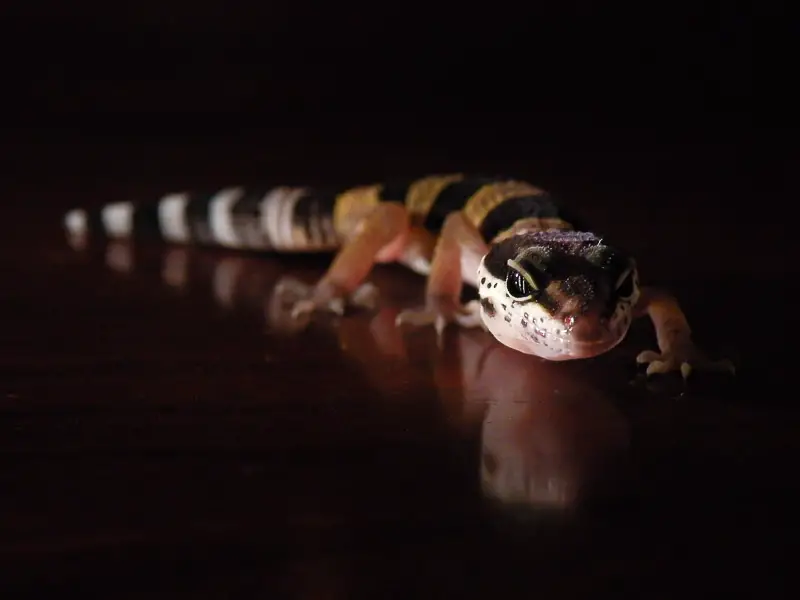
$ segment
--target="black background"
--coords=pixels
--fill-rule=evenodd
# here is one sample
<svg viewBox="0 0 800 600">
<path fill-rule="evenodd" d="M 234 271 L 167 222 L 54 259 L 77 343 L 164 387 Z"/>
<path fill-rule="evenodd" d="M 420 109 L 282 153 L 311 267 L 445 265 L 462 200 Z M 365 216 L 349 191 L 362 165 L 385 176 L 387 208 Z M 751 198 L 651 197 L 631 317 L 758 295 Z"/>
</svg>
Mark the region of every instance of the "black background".
<svg viewBox="0 0 800 600">
<path fill-rule="evenodd" d="M 7 116 L 18 129 L 102 135 L 201 135 L 259 130 L 311 137 L 329 134 L 389 145 L 437 132 L 441 147 L 454 147 L 472 139 L 476 132 L 510 144 L 533 144 L 578 135 L 581 141 L 614 144 L 606 136 L 613 131 L 616 137 L 742 141 L 752 128 L 755 79 L 754 50 L 757 37 L 766 47 L 780 43 L 781 11 L 757 15 L 753 9 L 730 3 L 698 3 L 693 11 L 682 11 L 674 5 L 603 10 L 583 2 L 555 10 L 534 6 L 407 4 L 401 6 L 327 3 L 194 3 L 173 1 L 130 5 L 31 3 L 8 9 L 3 22 L 8 97 L 19 100 Z M 762 74 L 777 66 L 767 61 Z"/>
</svg>

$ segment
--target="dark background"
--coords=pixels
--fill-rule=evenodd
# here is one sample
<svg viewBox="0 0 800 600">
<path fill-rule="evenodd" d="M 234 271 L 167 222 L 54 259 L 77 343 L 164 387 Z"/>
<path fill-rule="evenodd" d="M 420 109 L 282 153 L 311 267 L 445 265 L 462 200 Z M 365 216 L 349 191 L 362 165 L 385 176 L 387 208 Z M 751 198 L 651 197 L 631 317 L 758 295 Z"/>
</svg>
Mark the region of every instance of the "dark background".
<svg viewBox="0 0 800 600">
<path fill-rule="evenodd" d="M 363 4 L 294 4 L 138 3 L 134 6 L 34 3 L 9 8 L 3 19 L 7 85 L 5 97 L 19 101 L 7 115 L 16 132 L 106 137 L 155 135 L 196 139 L 236 134 L 271 143 L 265 136 L 298 143 L 327 138 L 342 146 L 362 141 L 388 148 L 423 142 L 433 150 L 481 154 L 490 141 L 509 154 L 556 141 L 565 147 L 596 145 L 610 149 L 635 141 L 741 144 L 752 134 L 755 75 L 753 51 L 758 28 L 764 44 L 774 45 L 780 32 L 780 10 L 766 21 L 751 9 L 731 3 L 699 3 L 692 12 L 666 6 L 602 10 L 584 2 L 557 11 L 544 7 L 467 6 L 411 3 L 395 8 Z"/>
<path fill-rule="evenodd" d="M 526 146 L 564 135 L 563 126 L 574 132 L 598 128 L 598 137 L 621 128 L 629 135 L 659 133 L 663 139 L 733 142 L 753 126 L 754 39 L 760 26 L 763 43 L 775 44 L 781 13 L 772 11 L 771 28 L 757 15 L 732 3 L 700 3 L 691 15 L 667 6 L 604 11 L 579 2 L 572 10 L 551 11 L 544 8 L 482 7 L 409 3 L 395 9 L 359 4 L 230 5 L 170 2 L 83 7 L 29 3 L 3 20 L 11 72 L 24 80 L 22 103 L 25 124 L 107 134 L 142 133 L 207 135 L 253 128 L 309 133 L 320 127 L 350 139 L 396 144 L 430 132 L 462 132 L 466 139 L 476 131 L 505 129 L 537 135 L 526 143 L 508 131 L 500 139 Z"/>
<path fill-rule="evenodd" d="M 797 323 L 793 226 L 795 143 L 791 20 L 779 4 L 693 3 L 690 9 L 669 2 L 602 10 L 590 3 L 530 5 L 278 3 L 240 4 L 171 1 L 118 4 L 31 2 L 6 5 L 0 14 L 2 116 L 0 238 L 4 314 L 1 460 L 4 578 L 37 591 L 87 582 L 106 590 L 180 589 L 191 598 L 232 589 L 269 591 L 274 574 L 293 595 L 306 584 L 325 593 L 341 576 L 374 590 L 403 580 L 409 598 L 431 588 L 449 594 L 531 590 L 542 575 L 557 589 L 611 590 L 632 577 L 636 596 L 665 589 L 684 597 L 700 578 L 707 590 L 780 583 L 789 553 L 797 494 L 796 402 L 791 384 Z M 388 408 L 341 365 L 340 353 L 323 335 L 295 345 L 266 338 L 243 310 L 223 320 L 201 290 L 170 297 L 149 266 L 143 278 L 124 279 L 68 250 L 59 227 L 63 210 L 127 198 L 153 197 L 179 188 L 262 181 L 281 183 L 357 183 L 451 169 L 512 172 L 548 188 L 637 254 L 644 279 L 676 289 L 701 340 L 735 358 L 741 369 L 736 383 L 682 403 L 641 394 L 635 428 L 645 448 L 640 486 L 646 500 L 609 525 L 605 519 L 578 525 L 566 546 L 556 536 L 538 548 L 555 562 L 528 575 L 531 541 L 477 534 L 466 475 L 475 465 L 445 452 L 446 434 L 426 429 L 432 398 L 413 409 Z M 587 371 L 622 386 L 633 348 Z M 275 392 L 259 358 L 263 352 L 288 356 L 284 386 Z M 326 403 L 332 391 L 350 385 L 362 394 L 338 413 Z M 312 407 L 306 413 L 281 405 L 280 393 L 294 394 Z M 379 277 L 405 292 L 422 291 L 390 271 Z M 380 439 L 387 429 L 433 454 Z M 291 261 L 265 263 L 265 273 L 300 267 Z M 238 474 L 251 462 L 264 470 L 244 483 Z M 369 504 L 377 488 L 387 504 Z M 366 375 L 386 367 L 375 358 Z"/>
</svg>

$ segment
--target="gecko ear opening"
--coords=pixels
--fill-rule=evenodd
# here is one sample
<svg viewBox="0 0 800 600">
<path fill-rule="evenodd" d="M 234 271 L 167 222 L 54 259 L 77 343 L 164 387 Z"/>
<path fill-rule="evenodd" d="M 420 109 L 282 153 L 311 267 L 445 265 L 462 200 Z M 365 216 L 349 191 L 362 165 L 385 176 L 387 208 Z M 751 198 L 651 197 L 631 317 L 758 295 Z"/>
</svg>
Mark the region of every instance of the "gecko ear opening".
<svg viewBox="0 0 800 600">
<path fill-rule="evenodd" d="M 531 299 L 535 293 L 539 291 L 539 286 L 533 276 L 524 268 L 519 263 L 512 259 L 508 259 L 507 264 L 509 268 L 506 277 L 506 289 L 509 295 L 516 300 L 523 301 Z"/>
</svg>

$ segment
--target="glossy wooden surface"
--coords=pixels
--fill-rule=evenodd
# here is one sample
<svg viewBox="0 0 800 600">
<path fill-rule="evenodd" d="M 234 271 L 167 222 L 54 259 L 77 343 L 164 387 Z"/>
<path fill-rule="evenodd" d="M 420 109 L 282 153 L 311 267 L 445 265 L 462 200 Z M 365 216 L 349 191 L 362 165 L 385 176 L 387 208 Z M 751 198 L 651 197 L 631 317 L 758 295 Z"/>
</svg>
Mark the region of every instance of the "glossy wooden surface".
<svg viewBox="0 0 800 600">
<path fill-rule="evenodd" d="M 184 185 L 213 185 L 257 179 L 269 162 L 268 182 L 318 169 L 311 182 L 331 181 L 339 163 L 352 181 L 370 181 L 389 159 L 409 173 L 454 166 L 419 150 L 353 151 L 353 161 L 324 162 L 325 148 L 282 153 L 253 144 L 110 143 L 69 140 L 21 143 L 10 153 L 9 203 L 2 218 L 3 326 L 0 332 L 0 571 L 10 597 L 78 589 L 108 597 L 475 598 L 613 593 L 629 597 L 678 597 L 690 591 L 766 590 L 783 585 L 794 542 L 800 415 L 788 377 L 796 318 L 789 274 L 775 223 L 749 221 L 724 206 L 748 198 L 750 173 L 731 168 L 742 155 L 689 147 L 638 148 L 614 153 L 541 148 L 516 158 L 522 174 L 570 197 L 607 232 L 638 252 L 646 279 L 673 287 L 683 302 L 702 345 L 732 357 L 740 367 L 736 381 L 698 380 L 684 390 L 675 380 L 644 382 L 631 362 L 638 351 L 655 344 L 648 324 L 638 323 L 625 343 L 608 356 L 579 363 L 551 365 L 498 348 L 484 333 L 449 332 L 439 348 L 430 330 L 402 335 L 389 325 L 395 310 L 421 301 L 422 281 L 398 268 L 380 267 L 373 276 L 385 299 L 383 312 L 317 320 L 305 333 L 288 332 L 270 305 L 273 285 L 285 274 L 313 281 L 326 265 L 326 257 L 252 257 L 219 251 L 119 245 L 70 248 L 58 228 L 62 211 L 74 205 L 165 192 Z"/>
</svg>

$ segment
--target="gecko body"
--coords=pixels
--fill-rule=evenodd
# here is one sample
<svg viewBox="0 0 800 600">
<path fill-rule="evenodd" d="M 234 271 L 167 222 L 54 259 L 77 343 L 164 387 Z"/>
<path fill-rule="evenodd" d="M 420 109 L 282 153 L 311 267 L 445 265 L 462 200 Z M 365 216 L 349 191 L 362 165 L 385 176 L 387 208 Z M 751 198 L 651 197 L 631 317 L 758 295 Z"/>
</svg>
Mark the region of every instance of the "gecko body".
<svg viewBox="0 0 800 600">
<path fill-rule="evenodd" d="M 262 252 L 331 252 L 336 255 L 324 276 L 313 287 L 290 281 L 285 286 L 295 299 L 293 314 L 296 318 L 317 311 L 343 312 L 348 305 L 375 307 L 376 291 L 366 280 L 375 264 L 397 262 L 427 277 L 425 307 L 403 311 L 398 318 L 398 325 L 418 326 L 433 325 L 440 332 L 450 322 L 465 327 L 482 326 L 505 346 L 550 360 L 586 358 L 605 353 L 623 340 L 634 317 L 648 313 L 655 327 L 661 353 L 643 352 L 636 360 L 649 363 L 648 373 L 679 370 L 686 376 L 692 366 L 719 366 L 703 358 L 691 343 L 689 325 L 673 297 L 639 286 L 637 266 L 631 254 L 578 227 L 548 192 L 527 182 L 508 177 L 478 177 L 461 174 L 446 174 L 342 189 L 315 189 L 308 187 L 225 188 L 208 193 L 173 193 L 151 202 L 116 202 L 94 210 L 76 209 L 65 214 L 64 225 L 71 238 L 154 236 L 168 243 L 208 245 Z M 477 288 L 479 300 L 462 304 L 460 295 L 465 284 Z"/>
</svg>

